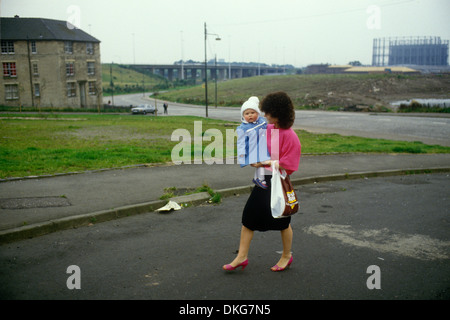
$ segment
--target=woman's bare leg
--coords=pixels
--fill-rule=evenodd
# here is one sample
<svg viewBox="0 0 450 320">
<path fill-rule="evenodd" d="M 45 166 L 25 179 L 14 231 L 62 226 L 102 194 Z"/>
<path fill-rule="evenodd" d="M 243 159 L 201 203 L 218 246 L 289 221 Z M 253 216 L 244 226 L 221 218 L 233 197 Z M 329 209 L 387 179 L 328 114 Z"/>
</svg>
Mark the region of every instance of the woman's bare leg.
<svg viewBox="0 0 450 320">
<path fill-rule="evenodd" d="M 287 265 L 292 255 L 291 253 L 293 237 L 293 231 L 291 227 L 291 225 L 289 225 L 289 227 L 281 231 L 281 235 L 283 247 L 283 252 L 281 257 L 277 264 L 280 268 L 285 268 Z"/>
<path fill-rule="evenodd" d="M 251 242 L 254 234 L 254 231 L 253 231 L 249 229 L 244 226 L 242 226 L 241 231 L 241 235 L 239 249 L 238 256 L 237 254 L 236 258 L 229 264 L 234 267 L 238 265 L 247 259 Z"/>
</svg>

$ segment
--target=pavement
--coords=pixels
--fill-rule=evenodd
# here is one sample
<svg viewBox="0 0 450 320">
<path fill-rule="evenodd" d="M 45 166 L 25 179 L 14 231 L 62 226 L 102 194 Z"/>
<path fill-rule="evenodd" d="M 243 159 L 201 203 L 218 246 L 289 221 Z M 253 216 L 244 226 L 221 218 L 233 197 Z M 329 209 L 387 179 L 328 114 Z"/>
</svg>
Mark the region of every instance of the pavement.
<svg viewBox="0 0 450 320">
<path fill-rule="evenodd" d="M 200 187 L 205 184 L 224 197 L 241 194 L 250 193 L 252 186 L 253 167 L 241 168 L 236 164 L 185 164 L 181 165 L 159 164 L 93 171 L 50 176 L 15 178 L 0 181 L 0 245 L 39 236 L 62 230 L 72 229 L 139 214 L 152 212 L 166 205 L 169 200 L 159 200 L 165 189 L 175 187 L 180 194 L 171 200 L 183 206 L 198 205 L 209 201 L 210 197 L 206 192 L 184 195 L 185 192 Z M 369 177 L 401 175 L 415 173 L 450 172 L 450 154 L 349 154 L 337 155 L 302 155 L 299 170 L 292 175 L 293 185 L 311 184 L 318 182 L 365 178 Z"/>
</svg>

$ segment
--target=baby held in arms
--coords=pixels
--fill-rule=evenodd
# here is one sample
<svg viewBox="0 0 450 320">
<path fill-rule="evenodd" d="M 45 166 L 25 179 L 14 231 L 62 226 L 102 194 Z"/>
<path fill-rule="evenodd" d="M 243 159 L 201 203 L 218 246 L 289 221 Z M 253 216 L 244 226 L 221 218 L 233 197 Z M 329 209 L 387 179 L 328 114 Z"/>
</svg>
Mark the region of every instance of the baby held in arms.
<svg viewBox="0 0 450 320">
<path fill-rule="evenodd" d="M 252 96 L 241 106 L 241 124 L 237 129 L 237 141 L 238 163 L 243 167 L 252 164 L 265 161 L 270 159 L 270 157 L 267 146 L 266 133 L 267 124 L 265 120 L 261 115 L 259 107 L 259 98 Z M 264 167 L 256 168 L 253 181 L 257 186 L 266 189 L 267 187 L 264 174 Z"/>
</svg>

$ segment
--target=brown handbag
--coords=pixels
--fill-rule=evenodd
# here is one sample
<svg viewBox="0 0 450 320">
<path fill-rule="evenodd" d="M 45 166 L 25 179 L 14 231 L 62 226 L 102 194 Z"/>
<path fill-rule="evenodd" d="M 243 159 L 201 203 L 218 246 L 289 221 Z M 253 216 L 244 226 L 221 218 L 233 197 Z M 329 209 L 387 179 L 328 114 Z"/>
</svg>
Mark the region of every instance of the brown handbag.
<svg viewBox="0 0 450 320">
<path fill-rule="evenodd" d="M 282 183 L 285 198 L 286 206 L 284 211 L 282 215 L 283 217 L 287 217 L 292 215 L 298 212 L 299 207 L 299 203 L 296 192 L 295 191 L 288 175 L 284 178 L 285 179 L 281 178 L 281 185 Z"/>
</svg>

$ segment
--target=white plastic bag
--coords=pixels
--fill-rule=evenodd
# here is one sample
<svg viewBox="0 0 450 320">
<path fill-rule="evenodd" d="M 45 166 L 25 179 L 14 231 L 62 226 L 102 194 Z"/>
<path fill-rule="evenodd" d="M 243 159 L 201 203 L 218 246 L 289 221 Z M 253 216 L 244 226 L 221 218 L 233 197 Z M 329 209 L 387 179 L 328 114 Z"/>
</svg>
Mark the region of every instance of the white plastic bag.
<svg viewBox="0 0 450 320">
<path fill-rule="evenodd" d="M 275 167 L 275 161 L 273 161 L 272 164 L 271 192 L 271 204 L 272 216 L 275 218 L 281 218 L 283 213 L 285 209 L 285 203 L 284 192 L 281 180 L 283 178 L 278 168 Z"/>
</svg>

